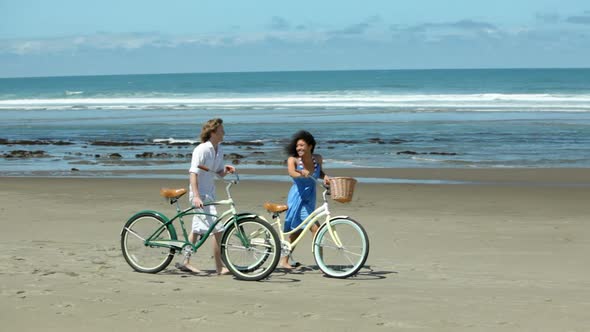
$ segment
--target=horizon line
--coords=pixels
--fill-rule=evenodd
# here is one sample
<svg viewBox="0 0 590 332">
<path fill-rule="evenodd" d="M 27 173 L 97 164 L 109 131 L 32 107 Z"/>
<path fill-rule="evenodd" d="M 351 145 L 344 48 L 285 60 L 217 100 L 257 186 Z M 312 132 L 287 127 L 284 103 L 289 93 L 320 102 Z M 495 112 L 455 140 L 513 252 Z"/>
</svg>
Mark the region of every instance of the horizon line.
<svg viewBox="0 0 590 332">
<path fill-rule="evenodd" d="M 294 70 L 260 70 L 228 71 L 215 71 L 193 72 L 180 72 L 126 73 L 104 74 L 91 74 L 69 75 L 26 76 L 14 76 L 0 77 L 0 79 L 22 79 L 45 78 L 87 77 L 131 76 L 145 76 L 168 75 L 196 75 L 219 74 L 246 74 L 269 73 L 294 73 L 317 72 L 344 72 L 367 71 L 431 71 L 454 70 L 458 71 L 465 70 L 537 70 L 541 69 L 546 70 L 564 70 L 562 69 L 573 70 L 580 69 L 585 70 L 590 69 L 590 67 L 475 67 L 471 68 L 403 68 L 381 69 L 316 69 Z"/>
</svg>

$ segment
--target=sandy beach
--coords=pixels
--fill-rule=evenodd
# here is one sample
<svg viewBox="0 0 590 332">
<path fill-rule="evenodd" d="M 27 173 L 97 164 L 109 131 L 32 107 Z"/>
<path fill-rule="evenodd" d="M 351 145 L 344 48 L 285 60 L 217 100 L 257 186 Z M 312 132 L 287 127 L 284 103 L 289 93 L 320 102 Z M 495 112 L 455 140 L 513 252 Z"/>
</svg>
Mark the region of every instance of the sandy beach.
<svg viewBox="0 0 590 332">
<path fill-rule="evenodd" d="M 186 187 L 188 180 L 150 179 L 0 177 L 0 219 L 3 227 L 0 233 L 0 321 L 5 331 L 119 331 L 200 329 L 213 331 L 258 330 L 378 331 L 383 330 L 468 331 L 588 331 L 590 324 L 590 265 L 587 260 L 590 249 L 590 169 L 356 169 L 332 171 L 331 175 L 460 181 L 465 184 L 430 184 L 411 183 L 389 184 L 360 183 L 350 204 L 331 204 L 334 214 L 351 216 L 362 223 L 369 234 L 371 249 L 366 265 L 357 276 L 343 280 L 327 278 L 316 268 L 311 253 L 311 236 L 297 248 L 294 256 L 307 267 L 295 274 L 277 269 L 268 280 L 257 282 L 240 282 L 231 276 L 215 276 L 209 244 L 195 255 L 196 264 L 212 274 L 197 276 L 169 268 L 158 274 L 135 273 L 123 259 L 119 245 L 121 228 L 128 217 L 139 210 L 152 209 L 172 214 L 172 207 L 159 196 L 160 187 Z M 290 184 L 286 182 L 243 180 L 232 192 L 240 210 L 254 212 L 268 217 L 261 206 L 264 201 L 284 201 Z M 218 197 L 224 197 L 220 186 Z"/>
</svg>

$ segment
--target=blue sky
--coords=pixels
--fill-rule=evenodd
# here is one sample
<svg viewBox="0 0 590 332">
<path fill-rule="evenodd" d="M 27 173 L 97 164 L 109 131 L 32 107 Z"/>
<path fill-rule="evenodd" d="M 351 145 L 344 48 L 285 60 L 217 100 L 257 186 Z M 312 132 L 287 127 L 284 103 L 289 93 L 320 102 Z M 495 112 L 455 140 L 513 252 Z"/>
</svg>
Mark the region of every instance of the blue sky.
<svg viewBox="0 0 590 332">
<path fill-rule="evenodd" d="M 189 72 L 308 70 L 451 68 L 578 67 L 590 67 L 590 2 L 574 0 L 497 0 L 493 1 L 461 0 L 420 0 L 406 1 L 382 0 L 347 1 L 318 0 L 278 1 L 222 1 L 177 0 L 165 1 L 136 0 L 68 1 L 0 0 L 0 77 Z"/>
</svg>

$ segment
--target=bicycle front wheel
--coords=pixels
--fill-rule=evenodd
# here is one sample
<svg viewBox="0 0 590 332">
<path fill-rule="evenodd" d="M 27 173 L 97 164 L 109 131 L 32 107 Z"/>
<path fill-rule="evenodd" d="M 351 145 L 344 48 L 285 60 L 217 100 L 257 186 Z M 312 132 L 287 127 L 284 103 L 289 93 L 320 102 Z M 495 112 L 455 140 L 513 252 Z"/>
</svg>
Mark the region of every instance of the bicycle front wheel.
<svg viewBox="0 0 590 332">
<path fill-rule="evenodd" d="M 127 222 L 121 234 L 121 246 L 123 255 L 128 264 L 135 270 L 139 272 L 150 273 L 155 273 L 159 272 L 168 266 L 172 260 L 174 255 L 174 250 L 166 247 L 151 245 L 147 239 L 151 238 L 151 241 L 165 243 L 173 239 L 170 231 L 163 220 L 159 216 L 149 213 L 145 213 L 137 216 Z"/>
<path fill-rule="evenodd" d="M 328 221 L 334 235 L 330 234 L 328 224 L 322 225 L 318 231 L 314 239 L 313 248 L 314 257 L 316 262 L 323 273 L 331 277 L 338 278 L 346 278 L 355 274 L 362 268 L 369 254 L 369 239 L 363 227 L 357 222 L 350 218 L 337 217 Z"/>
<path fill-rule="evenodd" d="M 223 235 L 221 242 L 221 252 L 223 261 L 227 267 L 238 279 L 252 281 L 257 281 L 266 278 L 275 269 L 280 257 L 281 248 L 278 234 L 272 226 L 263 220 L 256 218 L 247 218 L 228 225 Z"/>
</svg>

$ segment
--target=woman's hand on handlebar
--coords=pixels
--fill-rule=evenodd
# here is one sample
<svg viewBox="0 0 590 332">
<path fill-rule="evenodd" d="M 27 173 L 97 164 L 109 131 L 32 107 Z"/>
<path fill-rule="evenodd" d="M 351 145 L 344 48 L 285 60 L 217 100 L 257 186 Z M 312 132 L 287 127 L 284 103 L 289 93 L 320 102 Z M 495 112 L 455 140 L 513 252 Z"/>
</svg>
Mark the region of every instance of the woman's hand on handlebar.
<svg viewBox="0 0 590 332">
<path fill-rule="evenodd" d="M 330 177 L 326 175 L 325 175 L 323 179 L 324 186 L 329 187 L 330 185 L 330 181 L 329 183 Z"/>
</svg>

